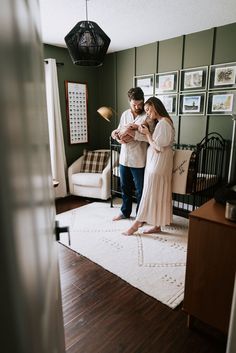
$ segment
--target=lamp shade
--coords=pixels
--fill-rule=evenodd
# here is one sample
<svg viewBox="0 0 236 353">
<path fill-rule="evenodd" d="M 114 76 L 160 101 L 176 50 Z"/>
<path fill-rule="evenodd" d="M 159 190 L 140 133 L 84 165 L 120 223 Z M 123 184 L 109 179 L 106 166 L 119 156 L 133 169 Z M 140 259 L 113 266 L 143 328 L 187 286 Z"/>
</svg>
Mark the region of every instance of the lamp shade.
<svg viewBox="0 0 236 353">
<path fill-rule="evenodd" d="M 69 53 L 74 64 L 84 66 L 98 66 L 102 65 L 111 40 L 99 26 L 95 22 L 91 21 L 80 21 L 73 28 L 70 32 L 66 35 L 65 40 Z"/>
<path fill-rule="evenodd" d="M 97 111 L 101 116 L 102 117 L 109 122 L 110 122 L 110 120 L 113 114 L 113 111 L 111 107 L 101 106 L 103 107 L 100 107 Z"/>
</svg>

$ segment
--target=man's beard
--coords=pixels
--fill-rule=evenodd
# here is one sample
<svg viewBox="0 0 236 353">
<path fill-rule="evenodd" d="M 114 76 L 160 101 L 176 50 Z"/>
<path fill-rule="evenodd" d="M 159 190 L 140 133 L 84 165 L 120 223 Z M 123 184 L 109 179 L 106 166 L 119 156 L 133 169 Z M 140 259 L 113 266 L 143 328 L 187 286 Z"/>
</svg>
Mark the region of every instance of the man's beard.
<svg viewBox="0 0 236 353">
<path fill-rule="evenodd" d="M 139 109 L 133 109 L 133 112 L 137 114 L 141 114 L 144 110 L 141 108 Z"/>
</svg>

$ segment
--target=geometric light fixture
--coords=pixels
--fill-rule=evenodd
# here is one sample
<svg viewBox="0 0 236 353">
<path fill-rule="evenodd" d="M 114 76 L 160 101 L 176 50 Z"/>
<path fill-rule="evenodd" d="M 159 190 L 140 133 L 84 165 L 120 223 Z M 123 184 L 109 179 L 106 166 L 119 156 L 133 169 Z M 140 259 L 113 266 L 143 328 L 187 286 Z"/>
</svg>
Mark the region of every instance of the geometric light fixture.
<svg viewBox="0 0 236 353">
<path fill-rule="evenodd" d="M 100 107 L 97 111 L 100 115 L 103 118 L 109 122 L 110 122 L 110 120 L 113 114 L 113 112 L 115 113 L 111 107 L 101 106 L 103 107 Z"/>
<path fill-rule="evenodd" d="M 102 65 L 107 51 L 111 40 L 105 33 L 96 23 L 92 21 L 88 21 L 87 2 L 89 0 L 85 0 L 86 2 L 86 20 L 78 22 L 72 29 L 64 38 L 70 55 L 72 60 L 74 64 L 84 66 L 100 66 Z"/>
</svg>

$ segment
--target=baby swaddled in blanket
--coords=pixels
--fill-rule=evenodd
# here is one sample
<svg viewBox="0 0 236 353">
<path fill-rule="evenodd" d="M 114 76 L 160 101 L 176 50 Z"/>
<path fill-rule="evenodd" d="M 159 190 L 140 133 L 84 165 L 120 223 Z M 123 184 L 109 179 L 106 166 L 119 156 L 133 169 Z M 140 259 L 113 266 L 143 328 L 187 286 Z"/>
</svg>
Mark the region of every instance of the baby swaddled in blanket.
<svg viewBox="0 0 236 353">
<path fill-rule="evenodd" d="M 138 130 L 139 125 L 134 123 L 130 123 L 128 124 L 116 131 L 117 138 L 118 142 L 123 143 L 128 143 L 134 140 L 135 132 L 136 131 Z M 146 118 L 142 125 L 146 125 L 152 133 L 154 129 L 153 124 L 153 123 L 150 119 Z"/>
</svg>

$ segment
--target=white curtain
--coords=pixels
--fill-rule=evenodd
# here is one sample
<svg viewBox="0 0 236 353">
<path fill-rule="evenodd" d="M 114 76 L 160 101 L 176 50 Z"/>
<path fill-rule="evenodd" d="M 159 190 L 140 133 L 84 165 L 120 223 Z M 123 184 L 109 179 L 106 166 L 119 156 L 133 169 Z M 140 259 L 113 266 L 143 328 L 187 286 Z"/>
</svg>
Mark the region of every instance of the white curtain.
<svg viewBox="0 0 236 353">
<path fill-rule="evenodd" d="M 56 61 L 55 59 L 46 59 L 45 66 L 46 93 L 47 103 L 48 120 L 49 132 L 50 152 L 52 172 L 53 179 L 59 181 L 59 185 L 55 189 L 55 197 L 63 197 L 67 195 L 66 180 L 65 176 L 66 164 L 64 141 L 62 127 L 61 113 L 60 106 L 57 72 Z"/>
</svg>

